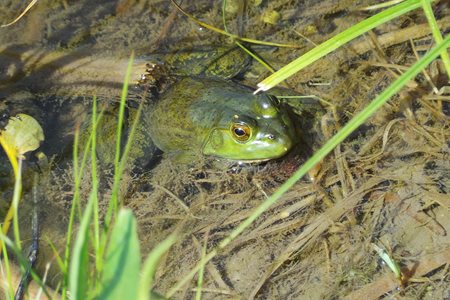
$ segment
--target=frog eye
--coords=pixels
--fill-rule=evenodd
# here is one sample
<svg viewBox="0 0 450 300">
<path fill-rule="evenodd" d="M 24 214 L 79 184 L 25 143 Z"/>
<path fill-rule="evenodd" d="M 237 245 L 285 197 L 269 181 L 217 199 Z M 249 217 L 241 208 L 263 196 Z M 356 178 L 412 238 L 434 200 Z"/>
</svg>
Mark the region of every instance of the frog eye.
<svg viewBox="0 0 450 300">
<path fill-rule="evenodd" d="M 247 124 L 241 123 L 233 123 L 230 130 L 233 136 L 237 141 L 241 142 L 245 142 L 250 138 L 251 134 L 251 129 Z"/>
</svg>

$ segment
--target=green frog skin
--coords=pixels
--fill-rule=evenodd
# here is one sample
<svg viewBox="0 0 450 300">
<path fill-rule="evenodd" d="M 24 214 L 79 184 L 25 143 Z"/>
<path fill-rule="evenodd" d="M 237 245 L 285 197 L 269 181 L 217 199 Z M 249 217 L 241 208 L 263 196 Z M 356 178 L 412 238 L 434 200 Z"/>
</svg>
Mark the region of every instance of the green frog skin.
<svg viewBox="0 0 450 300">
<path fill-rule="evenodd" d="M 287 111 L 278 102 L 274 97 L 264 94 L 253 95 L 253 90 L 245 86 L 229 81 L 214 79 L 187 77 L 175 83 L 163 93 L 149 111 L 148 118 L 148 131 L 155 145 L 170 156 L 172 155 L 184 161 L 199 155 L 210 156 L 242 162 L 258 162 L 278 158 L 286 154 L 293 147 L 295 140 L 295 133 L 294 126 Z"/>
</svg>

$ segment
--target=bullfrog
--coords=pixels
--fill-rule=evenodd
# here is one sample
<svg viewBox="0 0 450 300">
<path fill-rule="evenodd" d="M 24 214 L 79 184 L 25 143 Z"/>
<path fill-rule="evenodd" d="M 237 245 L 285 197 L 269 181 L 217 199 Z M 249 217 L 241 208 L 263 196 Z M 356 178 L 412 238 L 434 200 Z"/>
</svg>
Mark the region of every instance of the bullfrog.
<svg viewBox="0 0 450 300">
<path fill-rule="evenodd" d="M 185 78 L 175 83 L 172 87 L 162 94 L 160 99 L 149 113 L 149 126 L 148 131 L 156 146 L 166 153 L 175 155 L 179 158 L 202 155 L 247 162 L 263 161 L 280 157 L 287 153 L 292 147 L 295 142 L 294 126 L 287 112 L 274 98 L 265 94 L 254 95 L 252 89 L 236 83 L 215 79 L 207 79 Z"/>
<path fill-rule="evenodd" d="M 202 57 L 197 53 L 191 55 L 171 56 L 169 60 L 172 64 L 167 72 L 175 75 L 173 81 L 159 93 L 144 112 L 144 121 L 148 133 L 155 145 L 165 153 L 177 161 L 192 161 L 192 158 L 202 156 L 241 162 L 259 162 L 281 157 L 287 153 L 297 141 L 294 126 L 287 108 L 273 96 L 264 93 L 253 95 L 253 89 L 230 80 L 238 74 L 246 64 L 246 56 L 238 48 L 232 51 L 220 49 L 216 52 L 208 51 Z M 191 70 L 193 74 L 187 75 L 187 70 Z"/>
<path fill-rule="evenodd" d="M 308 122 L 311 118 L 305 117 L 305 100 L 293 111 L 292 107 L 271 94 L 265 93 L 254 94 L 254 89 L 234 81 L 249 65 L 249 57 L 238 48 L 212 48 L 201 51 L 186 51 L 167 54 L 159 54 L 139 58 L 149 63 L 147 73 L 143 75 L 138 85 L 130 90 L 128 105 L 128 121 L 126 125 L 129 129 L 136 113 L 138 104 L 143 101 L 144 105 L 129 156 L 129 162 L 138 169 L 145 168 L 154 160 L 157 147 L 174 162 L 191 164 L 198 159 L 204 158 L 233 163 L 257 163 L 281 157 L 290 151 L 294 145 L 303 140 L 301 129 L 313 127 Z M 108 108 L 103 115 L 103 121 L 98 127 L 97 151 L 100 162 L 113 163 L 117 112 Z M 292 92 L 278 88 L 275 93 L 292 95 Z M 313 101 L 309 107 L 318 107 L 317 101 Z M 302 115 L 302 119 L 294 119 L 298 114 Z"/>
</svg>

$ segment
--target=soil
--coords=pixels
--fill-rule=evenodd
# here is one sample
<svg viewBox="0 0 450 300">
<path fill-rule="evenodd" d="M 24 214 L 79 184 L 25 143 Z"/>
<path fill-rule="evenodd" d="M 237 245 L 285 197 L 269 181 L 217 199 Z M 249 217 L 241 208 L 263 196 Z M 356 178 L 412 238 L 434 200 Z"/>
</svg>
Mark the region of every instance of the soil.
<svg viewBox="0 0 450 300">
<path fill-rule="evenodd" d="M 450 95 L 444 92 L 450 85 L 441 63 L 438 59 L 324 159 L 317 174 L 301 180 L 246 230 L 206 265 L 202 298 L 210 299 L 450 299 L 450 125 Z M 41 247 L 46 248 L 49 240 L 62 248 L 73 192 L 73 171 L 70 165 L 70 135 L 83 104 L 91 102 L 93 93 L 112 99 L 119 98 L 122 75 L 115 75 L 120 62 L 126 62 L 132 50 L 141 58 L 153 53 L 234 44 L 230 38 L 204 28 L 184 16 L 167 0 L 77 1 L 55 0 L 38 2 L 25 17 L 12 26 L 0 29 L 0 108 L 12 114 L 37 106 L 40 110 L 36 117 L 44 126 L 47 138 L 41 149 L 52 160 L 41 187 L 45 202 L 41 206 Z M 160 154 L 156 163 L 137 172 L 130 170 L 123 176 L 121 190 L 125 205 L 133 210 L 137 218 L 143 256 L 171 233 L 176 232 L 180 237 L 161 262 L 156 275 L 154 290 L 164 295 L 200 261 L 203 246 L 209 252 L 285 181 L 306 158 L 290 155 L 278 160 L 237 169 L 216 168 L 201 162 L 194 166 L 178 165 Z M 298 146 L 316 149 L 361 110 L 433 45 L 424 14 L 418 9 L 385 24 L 331 53 L 287 80 L 286 85 L 299 93 L 319 97 L 325 110 L 321 117 L 320 130 L 310 133 L 322 137 L 310 145 Z M 288 0 L 266 1 L 233 1 L 229 0 L 225 16 L 229 31 L 249 38 L 299 46 L 298 48 L 252 46 L 253 50 L 275 68 L 279 68 L 314 47 L 378 11 L 362 10 L 374 1 L 298 1 Z M 221 1 L 183 1 L 182 7 L 201 21 L 222 28 Z M 3 153 L 0 163 L 1 208 L 11 196 L 11 174 Z M 433 10 L 445 35 L 450 31 L 450 7 L 448 1 L 435 1 Z M 0 5 L 0 20 L 13 20 L 26 5 L 23 1 L 8 1 Z M 252 68 L 240 81 L 253 86 L 271 73 L 254 62 Z M 27 233 L 31 181 L 24 173 L 23 238 L 28 239 Z M 379 257 L 374 245 L 383 249 L 401 266 L 403 278 L 399 280 Z M 102 170 L 102 208 L 106 207 L 110 192 L 111 170 L 105 165 Z M 172 299 L 193 299 L 197 285 L 195 277 L 173 295 Z M 39 260 L 41 266 L 50 261 L 57 268 L 51 251 L 43 250 Z M 86 199 L 90 188 L 89 174 L 85 175 L 80 198 Z M 263 17 L 275 12 L 280 13 L 279 20 L 270 25 Z M 66 122 L 66 127 L 57 132 L 49 119 Z M 82 69 L 85 61 L 100 64 L 93 70 Z M 68 76 L 67 66 L 82 61 Z M 61 277 L 48 277 L 50 286 Z M 52 63 L 43 63 L 49 56 Z"/>
</svg>

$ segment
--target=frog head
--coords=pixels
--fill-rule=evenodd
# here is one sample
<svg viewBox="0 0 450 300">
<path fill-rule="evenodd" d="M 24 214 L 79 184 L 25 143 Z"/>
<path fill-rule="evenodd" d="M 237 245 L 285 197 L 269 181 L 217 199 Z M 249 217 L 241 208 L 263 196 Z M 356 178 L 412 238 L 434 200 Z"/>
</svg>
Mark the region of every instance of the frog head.
<svg viewBox="0 0 450 300">
<path fill-rule="evenodd" d="M 245 162 L 258 162 L 278 158 L 286 154 L 292 147 L 295 141 L 294 126 L 286 110 L 280 106 L 276 99 L 264 94 L 253 96 L 248 110 L 235 110 L 235 113 L 231 114 L 224 113 L 220 122 L 217 122 L 218 126 L 211 129 L 204 143 L 202 151 L 204 155 L 210 155 L 227 159 Z"/>
</svg>

